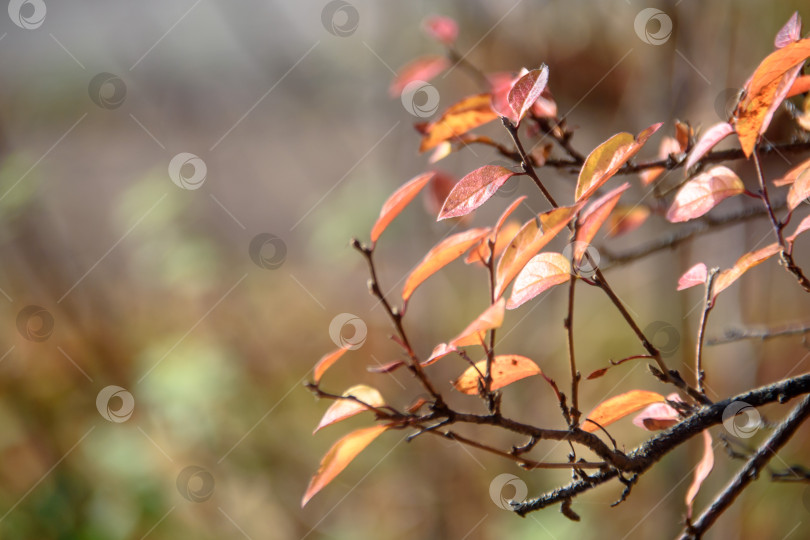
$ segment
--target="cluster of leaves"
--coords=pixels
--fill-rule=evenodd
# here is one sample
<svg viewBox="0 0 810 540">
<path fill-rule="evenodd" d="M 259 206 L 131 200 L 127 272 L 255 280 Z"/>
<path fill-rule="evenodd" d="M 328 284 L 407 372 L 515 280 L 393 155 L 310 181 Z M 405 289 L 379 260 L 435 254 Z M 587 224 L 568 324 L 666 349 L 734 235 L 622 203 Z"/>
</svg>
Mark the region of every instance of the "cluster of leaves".
<svg viewBox="0 0 810 540">
<path fill-rule="evenodd" d="M 438 220 L 466 217 L 484 204 L 512 177 L 530 177 L 552 207 L 522 224 L 509 220 L 526 196 L 515 198 L 493 226 L 473 228 L 447 236 L 433 247 L 408 275 L 401 293 L 401 307 L 393 306 L 379 285 L 373 258 L 378 240 L 392 221 L 424 188 L 444 175 L 431 170 L 405 183 L 385 202 L 366 245 L 354 239 L 353 246 L 365 257 L 371 273 L 370 290 L 384 305 L 397 333 L 391 338 L 401 347 L 404 357 L 370 371 L 388 372 L 405 367 L 429 394 L 401 412 L 387 404 L 377 389 L 366 385 L 355 385 L 339 395 L 321 389 L 321 377 L 348 349 L 335 350 L 318 361 L 310 387 L 318 396 L 334 400 L 315 431 L 365 411 L 374 412 L 378 423 L 352 432 L 333 444 L 302 497 L 304 505 L 384 430 L 409 428 L 449 438 L 513 460 L 525 468 L 569 468 L 584 481 L 590 480 L 583 470 L 596 467 L 609 478 L 619 476 L 627 485 L 622 501 L 635 480 L 624 480 L 622 473 L 639 473 L 649 466 L 643 454 L 622 454 L 604 427 L 637 411 L 633 424 L 649 431 L 671 429 L 713 404 L 705 394 L 701 355 L 706 319 L 719 294 L 752 268 L 777 255 L 805 291 L 810 291 L 810 283 L 792 258 L 797 237 L 810 228 L 810 215 L 788 237 L 783 233 L 794 211 L 810 194 L 810 158 L 770 183 L 776 188 L 788 186 L 786 214 L 778 218 L 760 162 L 761 142 L 776 111 L 788 97 L 804 95 L 804 111 L 794 115 L 799 130 L 810 129 L 810 76 L 800 74 L 810 53 L 810 39 L 801 39 L 801 21 L 796 13 L 775 38 L 776 50 L 764 59 L 745 84 L 731 118 L 705 130 L 699 138 L 688 123 L 675 122 L 673 135 L 661 139 L 657 159 L 636 164 L 632 161 L 664 124 L 656 122 L 636 135 L 625 132 L 614 135 L 583 157 L 571 144 L 572 133 L 560 117 L 548 85 L 550 69 L 546 66 L 517 73 L 482 74 L 453 49 L 458 30 L 454 21 L 440 16 L 426 20 L 426 32 L 447 48 L 447 56 L 424 56 L 402 68 L 389 89 L 395 97 L 412 81 L 427 81 L 449 68 L 453 61 L 470 71 L 486 90 L 449 106 L 436 120 L 416 126 L 421 136 L 420 152 L 432 151 L 431 164 L 469 145 L 487 145 L 518 164 L 520 171 L 496 165 L 484 165 L 452 184 L 438 213 Z M 611 288 L 588 247 L 606 223 L 612 237 L 640 227 L 651 214 L 660 214 L 673 224 L 701 218 L 726 199 L 743 195 L 756 199 L 773 225 L 775 243 L 742 255 L 732 267 L 722 271 L 699 262 L 679 279 L 677 290 L 703 284 L 707 292 L 695 353 L 696 380 L 691 384 L 669 366 Z M 651 360 L 650 370 L 661 382 L 677 387 L 668 397 L 653 391 L 632 390 L 605 400 L 583 418 L 578 408 L 580 376 L 575 364 L 573 319 L 575 284 L 580 281 L 603 291 L 638 338 L 646 354 L 632 356 L 589 374 L 588 380 L 603 376 L 610 367 L 635 359 Z M 465 263 L 484 267 L 488 274 L 491 304 L 454 338 L 436 345 L 427 359 L 416 355 L 402 324 L 411 297 L 425 280 L 466 254 Z M 571 379 L 569 397 L 529 357 L 496 353 L 496 331 L 503 323 L 505 310 L 518 308 L 550 288 L 568 283 L 569 299 L 565 328 L 568 338 Z M 501 414 L 501 390 L 514 382 L 540 374 L 557 397 L 567 430 L 551 430 L 522 425 Z M 483 399 L 490 414 L 478 415 L 451 410 L 429 376 L 429 366 L 450 355 L 457 355 L 470 365 L 451 383 L 456 391 Z M 456 422 L 489 424 L 531 437 L 523 447 L 502 450 L 463 437 L 447 429 Z M 542 438 L 568 441 L 588 448 L 603 460 L 594 464 L 571 456 L 570 463 L 540 463 L 524 457 Z M 541 167 L 575 168 L 579 173 L 568 204 L 558 204 L 537 175 Z M 691 434 L 703 433 L 705 452 L 686 496 L 688 530 L 696 492 L 714 465 L 709 423 Z M 628 181 L 606 191 L 606 184 L 617 175 L 638 175 L 640 187 L 650 190 L 652 203 L 619 204 L 631 185 Z M 759 184 L 757 191 L 749 191 L 733 169 L 714 163 L 744 158 L 753 161 Z M 500 119 L 513 147 L 473 133 L 474 129 Z M 552 159 L 553 146 L 549 144 L 526 151 L 521 137 L 550 138 L 565 157 Z M 717 143 L 735 133 L 740 143 L 739 151 L 712 152 Z M 562 253 L 545 249 L 562 231 L 568 231 L 570 248 Z M 683 168 L 685 179 L 663 191 L 665 172 Z M 570 498 L 560 498 L 567 516 L 578 519 L 570 508 Z M 468 352 L 480 346 L 483 358 L 473 362 Z M 615 444 L 612 450 L 596 434 L 601 431 Z M 796 150 L 810 150 L 806 137 Z"/>
</svg>

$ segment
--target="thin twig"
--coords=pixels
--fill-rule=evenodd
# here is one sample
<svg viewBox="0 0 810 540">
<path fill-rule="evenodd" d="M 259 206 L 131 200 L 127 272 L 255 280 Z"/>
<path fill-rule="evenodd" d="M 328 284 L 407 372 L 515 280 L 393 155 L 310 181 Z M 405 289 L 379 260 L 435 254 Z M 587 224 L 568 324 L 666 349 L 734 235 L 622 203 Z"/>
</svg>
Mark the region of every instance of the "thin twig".
<svg viewBox="0 0 810 540">
<path fill-rule="evenodd" d="M 702 365 L 702 356 L 704 336 L 709 314 L 714 305 L 714 284 L 720 268 L 710 268 L 707 276 L 705 288 L 704 308 L 701 314 L 701 319 L 698 328 L 698 332 L 696 342 L 696 354 L 695 358 L 697 391 L 705 395 L 704 382 L 705 375 Z"/>
</svg>

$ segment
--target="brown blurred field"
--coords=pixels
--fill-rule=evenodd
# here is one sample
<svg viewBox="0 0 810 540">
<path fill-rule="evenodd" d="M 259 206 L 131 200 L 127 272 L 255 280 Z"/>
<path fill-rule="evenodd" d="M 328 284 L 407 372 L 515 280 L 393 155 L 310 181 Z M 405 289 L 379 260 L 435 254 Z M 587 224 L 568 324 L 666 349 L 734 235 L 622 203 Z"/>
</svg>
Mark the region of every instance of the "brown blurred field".
<svg viewBox="0 0 810 540">
<path fill-rule="evenodd" d="M 300 498 L 322 455 L 341 434 L 370 421 L 362 416 L 310 435 L 328 403 L 315 401 L 303 386 L 318 358 L 333 348 L 329 324 L 339 313 L 352 313 L 367 323 L 368 340 L 327 374 L 323 386 L 337 393 L 358 382 L 374 385 L 395 406 L 406 406 L 421 392 L 405 374 L 370 374 L 365 366 L 397 357 L 385 314 L 368 294 L 364 261 L 347 246 L 352 235 L 365 240 L 384 199 L 397 187 L 429 166 L 417 152 L 416 119 L 386 93 L 392 72 L 419 54 L 442 53 L 419 29 L 423 17 L 439 12 L 460 21 L 459 49 L 485 72 L 549 65 L 551 89 L 570 125 L 578 128 L 573 144 L 584 154 L 614 133 L 681 119 L 706 127 L 720 120 L 716 109 L 772 49 L 773 35 L 803 2 L 660 2 L 675 24 L 672 38 L 660 47 L 641 42 L 632 28 L 639 2 L 533 1 L 414 2 L 351 0 L 360 22 L 351 36 L 335 37 L 321 22 L 325 2 L 46 2 L 48 14 L 39 28 L 25 30 L 0 13 L 0 345 L 0 537 L 7 539 L 408 539 L 672 538 L 679 532 L 684 514 L 683 498 L 701 449 L 697 440 L 666 457 L 655 471 L 644 476 L 622 507 L 608 507 L 622 492 L 614 483 L 576 500 L 577 525 L 552 508 L 521 519 L 497 507 L 489 497 L 490 482 L 504 471 L 520 476 L 533 496 L 566 482 L 570 472 L 526 472 L 505 461 L 427 436 L 403 445 L 404 432 L 385 433 L 302 511 Z M 681 340 L 669 362 L 675 367 L 692 355 L 701 291 L 675 292 L 676 277 L 697 261 L 725 267 L 771 233 L 765 220 L 739 225 L 608 273 L 614 287 L 642 322 L 665 321 L 680 330 Z M 418 289 L 405 322 L 421 354 L 461 330 L 486 305 L 485 273 L 456 263 Z M 712 530 L 709 538 L 803 538 L 810 535 L 810 491 L 803 485 L 774 485 L 763 478 L 743 495 Z M 808 350 L 800 337 L 709 348 L 706 360 L 710 397 L 725 396 L 808 370 Z M 726 294 L 711 316 L 710 336 L 731 327 L 809 321 L 808 303 L 788 274 L 774 263 L 759 267 Z M 551 376 L 567 386 L 563 291 L 555 290 L 508 315 L 500 347 L 533 358 Z M 639 353 L 638 345 L 602 294 L 582 288 L 577 310 L 581 370 L 586 374 L 616 358 Z M 382 283 L 396 296 L 408 269 L 453 226 L 437 222 L 417 201 L 384 234 L 378 250 Z M 528 380 L 510 387 L 503 400 L 506 414 L 543 425 L 563 427 L 556 402 L 542 381 Z M 666 392 L 638 363 L 620 368 L 582 386 L 583 409 L 627 388 Z M 200 157 L 208 168 L 203 186 L 180 190 L 167 174 L 171 158 L 184 151 Z M 134 398 L 134 412 L 125 422 L 107 421 L 97 409 L 97 394 L 110 384 L 125 388 Z M 249 257 L 250 241 L 263 232 L 279 237 L 287 249 L 273 269 L 262 268 Z M 119 76 L 127 93 L 113 109 L 94 104 L 89 83 L 102 72 Z M 443 108 L 478 88 L 462 69 L 435 80 Z M 439 168 L 458 177 L 497 158 L 493 152 L 459 152 L 439 163 Z M 697 500 L 698 512 L 739 466 L 717 449 L 717 464 Z M 667 229 L 662 218 L 653 218 L 645 228 L 607 244 L 616 253 L 656 237 Z M 810 436 L 805 426 L 774 463 L 799 463 L 809 454 Z M 611 431 L 628 450 L 649 435 L 623 420 Z M 496 196 L 472 221 L 488 225 L 510 201 Z M 455 358 L 432 371 L 444 388 L 465 366 Z M 571 175 L 543 172 L 554 194 L 571 193 Z M 52 332 L 36 317 L 18 324 L 22 309 L 40 305 L 53 320 Z M 564 460 L 568 447 L 540 444 L 535 456 Z M 768 157 L 764 166 L 774 177 L 790 167 L 780 157 Z M 189 466 L 201 467 L 184 490 L 177 480 Z M 455 394 L 453 403 L 482 411 L 476 399 Z M 541 195 L 527 189 L 529 209 L 544 210 Z M 810 264 L 806 245 L 797 245 L 798 263 Z M 764 411 L 775 420 L 788 410 L 778 405 Z M 480 131 L 507 141 L 494 123 Z M 752 182 L 751 167 L 739 167 L 742 179 Z M 520 441 L 492 435 L 503 447 Z M 786 137 L 776 120 L 772 138 Z M 716 211 L 734 211 L 736 199 Z"/>
</svg>

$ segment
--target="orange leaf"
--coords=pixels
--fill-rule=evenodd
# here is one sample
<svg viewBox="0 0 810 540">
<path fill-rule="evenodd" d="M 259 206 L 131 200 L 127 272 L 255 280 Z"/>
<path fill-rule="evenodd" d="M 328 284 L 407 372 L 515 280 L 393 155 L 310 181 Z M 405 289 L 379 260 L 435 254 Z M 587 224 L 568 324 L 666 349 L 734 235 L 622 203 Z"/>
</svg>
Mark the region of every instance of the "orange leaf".
<svg viewBox="0 0 810 540">
<path fill-rule="evenodd" d="M 485 202 L 511 177 L 516 173 L 504 167 L 493 165 L 486 165 L 468 174 L 456 183 L 447 198 L 438 216 L 438 220 L 467 215 Z"/>
<path fill-rule="evenodd" d="M 569 222 L 579 209 L 581 205 L 577 205 L 573 207 L 561 207 L 542 214 L 526 223 L 511 242 L 504 252 L 499 261 L 496 273 L 495 297 L 498 298 L 503 295 L 506 288 L 529 261 L 533 257 L 559 233 Z M 537 223 L 538 217 L 546 231 L 543 231 Z"/>
<path fill-rule="evenodd" d="M 715 279 L 713 288 L 713 292 L 715 297 L 729 286 L 748 270 L 761 263 L 781 251 L 781 248 L 776 242 L 765 247 L 753 252 L 747 253 L 738 259 L 732 268 L 720 272 Z"/>
<path fill-rule="evenodd" d="M 371 231 L 371 242 L 373 246 L 382 233 L 391 222 L 416 196 L 422 189 L 434 176 L 435 172 L 428 172 L 415 177 L 402 186 L 393 193 L 384 204 L 381 210 L 380 214 Z"/>
<path fill-rule="evenodd" d="M 472 345 L 479 345 L 484 341 L 485 331 L 498 328 L 502 326 L 505 308 L 505 300 L 502 298 L 489 307 L 457 336 L 449 342 L 449 346 L 454 347 L 460 347 Z"/>
<path fill-rule="evenodd" d="M 521 227 L 519 223 L 515 221 L 511 221 L 497 233 L 494 249 L 493 257 L 499 257 L 509 244 L 510 240 L 515 236 Z M 485 266 L 488 258 L 490 249 L 488 244 L 489 238 L 484 238 L 479 244 L 472 248 L 465 260 L 465 264 L 473 264 Z"/>
<path fill-rule="evenodd" d="M 655 392 L 640 390 L 634 390 L 618 395 L 607 400 L 598 405 L 587 417 L 581 427 L 584 431 L 593 432 L 599 429 L 595 422 L 603 427 L 612 423 L 652 403 L 661 402 L 665 401 L 665 397 Z"/>
<path fill-rule="evenodd" d="M 704 263 L 698 263 L 685 272 L 678 280 L 678 284 L 677 291 L 679 291 L 699 285 L 705 284 L 708 277 L 708 269 Z"/>
<path fill-rule="evenodd" d="M 647 219 L 651 212 L 649 207 L 645 206 L 633 206 L 619 205 L 613 212 L 609 219 L 606 237 L 610 238 L 631 232 L 641 226 Z"/>
<path fill-rule="evenodd" d="M 704 453 L 695 471 L 693 480 L 687 492 L 685 499 L 687 507 L 687 518 L 691 518 L 694 500 L 703 482 L 712 470 L 714 463 L 714 457 L 711 437 L 707 429 L 702 432 L 704 444 Z"/>
<path fill-rule="evenodd" d="M 774 186 L 781 186 L 793 184 L 800 175 L 806 171 L 810 169 L 810 159 L 807 159 L 795 167 L 789 170 L 782 178 L 774 180 Z"/>
<path fill-rule="evenodd" d="M 420 153 L 430 149 L 443 142 L 458 136 L 498 118 L 497 114 L 492 110 L 490 94 L 485 93 L 468 97 L 449 107 L 438 120 L 427 125 L 424 129 L 424 134 L 420 147 Z"/>
<path fill-rule="evenodd" d="M 803 94 L 810 91 L 810 75 L 802 75 L 797 77 L 787 94 L 786 93 L 785 99 L 798 95 Z"/>
<path fill-rule="evenodd" d="M 726 198 L 742 193 L 745 189 L 743 183 L 736 174 L 725 166 L 717 166 L 694 177 L 685 183 L 678 192 L 671 206 L 666 215 L 667 220 L 674 223 L 687 221 L 696 218 L 705 214 Z"/>
<path fill-rule="evenodd" d="M 541 68 L 529 71 L 515 82 L 508 94 L 507 99 L 509 104 L 516 116 L 516 122 L 518 125 L 527 112 L 541 96 L 547 84 L 549 71 L 547 66 L 543 65 Z"/>
<path fill-rule="evenodd" d="M 493 235 L 499 235 L 501 230 L 509 216 L 514 212 L 527 197 L 524 195 L 519 197 L 510 204 L 502 214 L 498 220 L 493 230 Z"/>
<path fill-rule="evenodd" d="M 785 239 L 788 243 L 794 243 L 797 237 L 804 232 L 810 229 L 810 216 L 806 216 L 799 224 L 793 234 Z"/>
<path fill-rule="evenodd" d="M 302 499 L 301 506 L 305 506 L 310 499 L 329 483 L 369 444 L 384 431 L 388 429 L 389 425 L 377 425 L 353 431 L 336 442 L 325 455 L 321 462 L 318 470 L 312 478 Z"/>
<path fill-rule="evenodd" d="M 546 252 L 534 256 L 525 266 L 516 277 L 511 296 L 507 305 L 507 309 L 514 309 L 552 287 L 559 284 L 567 282 L 571 276 L 571 265 L 569 259 L 560 253 Z"/>
<path fill-rule="evenodd" d="M 349 348 L 340 348 L 325 355 L 318 361 L 313 370 L 313 379 L 316 384 L 319 382 L 322 376 Z"/>
<path fill-rule="evenodd" d="M 333 402 L 327 410 L 313 433 L 327 426 L 338 422 L 370 409 L 364 405 L 352 399 L 342 399 Z M 372 387 L 360 384 L 352 387 L 342 394 L 343 397 L 352 396 L 364 402 L 365 404 L 376 408 L 384 406 L 385 402 L 378 390 Z"/>
<path fill-rule="evenodd" d="M 500 355 L 494 357 L 491 367 L 491 374 L 492 378 L 491 389 L 496 390 L 506 386 L 514 382 L 530 376 L 541 374 L 541 370 L 534 361 L 523 356 L 515 355 Z M 479 381 L 484 385 L 482 377 L 486 372 L 486 360 L 481 360 L 466 370 L 453 384 L 456 389 L 464 394 L 473 395 L 477 394 Z"/>
<path fill-rule="evenodd" d="M 442 268 L 463 254 L 485 236 L 491 232 L 489 228 L 477 228 L 452 235 L 440 242 L 429 251 L 424 258 L 409 275 L 403 288 L 402 297 L 406 303 L 415 289 L 429 277 Z"/>
<path fill-rule="evenodd" d="M 629 182 L 624 184 L 609 192 L 592 203 L 587 210 L 585 210 L 579 219 L 579 226 L 575 240 L 574 261 L 579 264 L 588 246 L 596 235 L 599 229 L 613 210 L 624 191 L 630 187 Z"/>
<path fill-rule="evenodd" d="M 693 129 L 687 124 L 676 120 L 675 125 L 676 139 L 678 143 L 680 152 L 685 152 L 694 133 Z"/>
<path fill-rule="evenodd" d="M 788 192 L 787 199 L 788 208 L 792 211 L 807 198 L 810 196 L 810 167 L 804 169 L 795 176 L 795 179 Z"/>
<path fill-rule="evenodd" d="M 727 122 L 721 122 L 714 125 L 705 132 L 695 146 L 686 161 L 685 167 L 686 171 L 696 164 L 699 160 L 722 140 L 735 131 L 734 127 Z"/>
<path fill-rule="evenodd" d="M 666 159 L 671 155 L 678 155 L 682 152 L 681 145 L 677 139 L 669 136 L 663 137 L 659 147 L 659 151 L 658 155 L 659 159 Z M 659 177 L 666 169 L 663 167 L 655 167 L 643 171 L 639 173 L 642 183 L 642 185 L 647 186 Z"/>
<path fill-rule="evenodd" d="M 424 366 L 430 365 L 436 362 L 437 360 L 446 356 L 457 350 L 456 347 L 449 345 L 445 343 L 439 343 L 433 350 L 429 358 L 420 364 Z"/>
<path fill-rule="evenodd" d="M 389 95 L 393 98 L 399 97 L 408 84 L 415 81 L 421 81 L 428 82 L 450 66 L 449 60 L 443 56 L 424 56 L 416 59 L 407 64 L 400 69 L 389 87 Z"/>
<path fill-rule="evenodd" d="M 661 127 L 662 123 L 657 123 L 644 130 L 635 139 L 631 133 L 624 132 L 613 136 L 593 150 L 586 159 L 579 174 L 575 195 L 576 200 L 580 201 L 589 197 L 610 178 L 641 149 L 649 137 Z"/>
</svg>

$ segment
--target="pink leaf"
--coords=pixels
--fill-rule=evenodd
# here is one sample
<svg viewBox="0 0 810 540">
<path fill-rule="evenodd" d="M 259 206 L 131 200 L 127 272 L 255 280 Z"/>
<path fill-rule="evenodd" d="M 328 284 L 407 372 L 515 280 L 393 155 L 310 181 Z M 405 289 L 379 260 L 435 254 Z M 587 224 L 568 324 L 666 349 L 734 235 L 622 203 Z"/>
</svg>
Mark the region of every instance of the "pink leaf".
<svg viewBox="0 0 810 540">
<path fill-rule="evenodd" d="M 399 97 L 406 86 L 410 83 L 416 81 L 423 81 L 428 82 L 450 66 L 449 60 L 443 56 L 424 56 L 416 59 L 407 64 L 400 69 L 389 87 L 389 95 L 394 98 Z"/>
<path fill-rule="evenodd" d="M 778 32 L 775 37 L 774 44 L 777 49 L 779 49 L 799 40 L 801 36 L 801 29 L 802 23 L 798 12 L 794 12 L 794 13 L 784 26 Z"/>
<path fill-rule="evenodd" d="M 492 197 L 499 188 L 515 173 L 504 167 L 492 165 L 486 165 L 470 173 L 461 179 L 453 188 L 444 203 L 439 215 L 438 220 L 467 215 Z"/>
<path fill-rule="evenodd" d="M 679 278 L 678 283 L 677 291 L 679 291 L 699 285 L 705 284 L 708 274 L 707 266 L 703 263 L 698 263 L 692 267 Z"/>
<path fill-rule="evenodd" d="M 365 411 L 370 410 L 369 407 L 379 408 L 385 405 L 385 402 L 379 391 L 372 387 L 362 384 L 351 387 L 341 395 L 347 398 L 351 395 L 364 403 L 361 403 L 352 399 L 342 399 L 334 401 L 328 409 L 319 423 L 313 432 L 314 433 L 325 427 L 343 420 Z"/>
<path fill-rule="evenodd" d="M 787 202 L 789 210 L 794 210 L 799 204 L 810 196 L 810 168 L 806 168 L 796 176 L 795 180 L 791 186 L 787 196 Z"/>
<path fill-rule="evenodd" d="M 534 256 L 525 266 L 516 277 L 511 296 L 507 305 L 508 310 L 514 309 L 552 287 L 565 282 L 571 278 L 571 265 L 569 259 L 560 253 L 546 252 Z"/>
<path fill-rule="evenodd" d="M 687 517 L 691 518 L 694 500 L 703 482 L 712 470 L 714 463 L 714 457 L 711 437 L 707 429 L 703 431 L 704 451 L 703 456 L 695 471 L 693 480 L 687 492 L 685 499 L 687 507 Z"/>
<path fill-rule="evenodd" d="M 722 140 L 729 135 L 734 132 L 734 127 L 727 122 L 721 122 L 708 129 L 702 136 L 693 149 L 688 158 L 685 167 L 688 170 L 693 166 L 707 153 Z"/>
<path fill-rule="evenodd" d="M 793 234 L 786 238 L 786 241 L 791 244 L 795 242 L 796 238 L 801 234 L 809 229 L 810 229 L 810 216 L 807 216 L 801 221 L 796 229 Z"/>
<path fill-rule="evenodd" d="M 548 67 L 544 65 L 538 69 L 532 70 L 522 76 L 514 84 L 508 94 L 507 99 L 509 104 L 516 116 L 517 123 L 520 123 L 526 113 L 534 104 L 541 95 L 548 81 Z"/>
<path fill-rule="evenodd" d="M 678 411 L 666 402 L 660 402 L 649 405 L 638 414 L 633 420 L 633 424 L 643 429 L 650 431 L 667 429 L 681 420 Z M 667 396 L 667 401 L 683 402 L 676 392 Z"/>
<path fill-rule="evenodd" d="M 718 166 L 696 176 L 685 183 L 678 192 L 671 206 L 666 215 L 667 220 L 673 223 L 687 221 L 704 215 L 726 198 L 743 193 L 745 189 L 743 183 L 736 174 L 725 166 Z"/>
<path fill-rule="evenodd" d="M 458 25 L 454 19 L 445 16 L 433 15 L 425 19 L 423 23 L 424 30 L 429 36 L 446 45 L 452 45 L 456 40 L 458 33 Z"/>
</svg>

